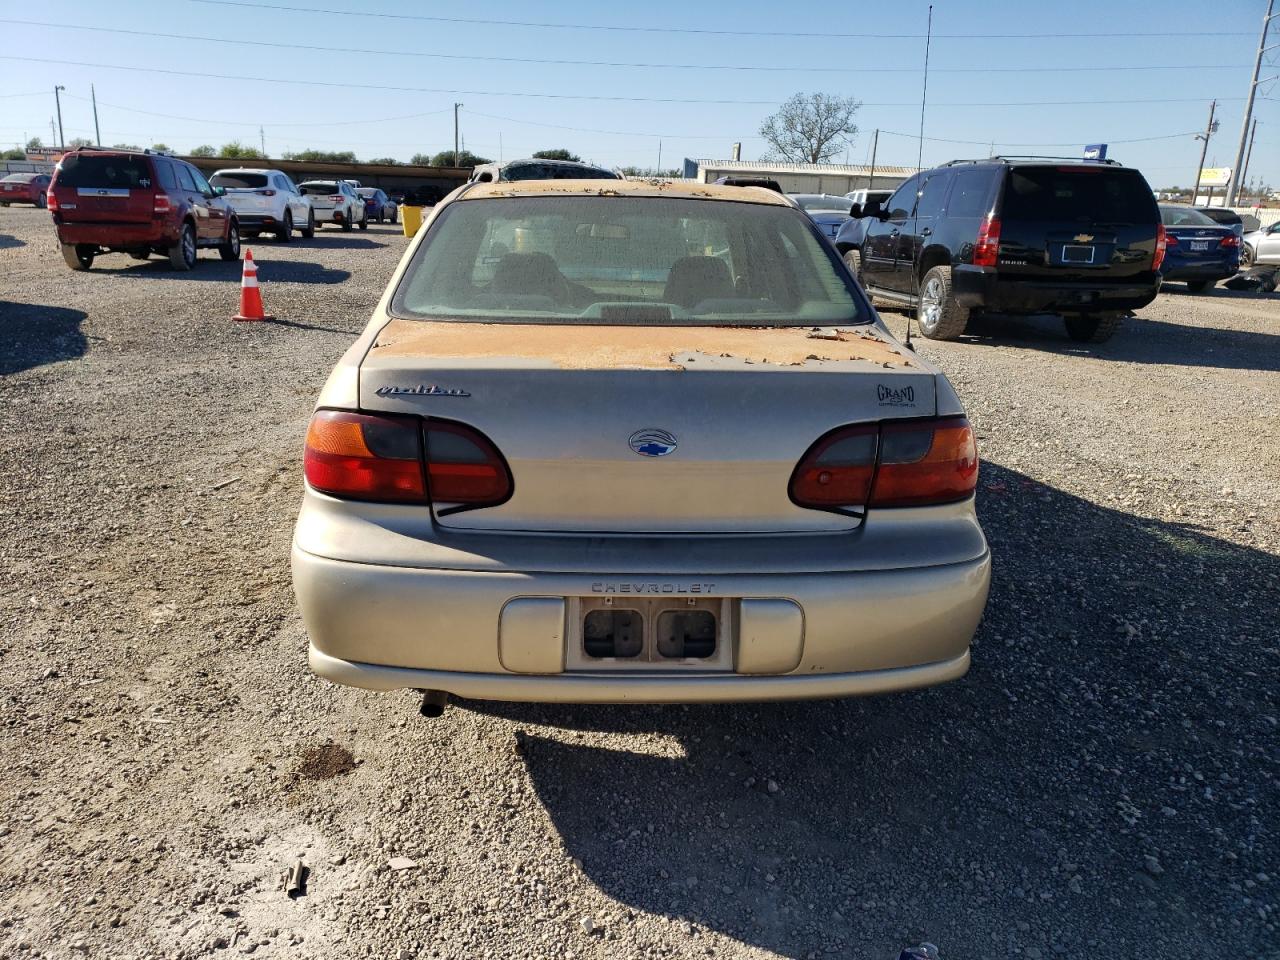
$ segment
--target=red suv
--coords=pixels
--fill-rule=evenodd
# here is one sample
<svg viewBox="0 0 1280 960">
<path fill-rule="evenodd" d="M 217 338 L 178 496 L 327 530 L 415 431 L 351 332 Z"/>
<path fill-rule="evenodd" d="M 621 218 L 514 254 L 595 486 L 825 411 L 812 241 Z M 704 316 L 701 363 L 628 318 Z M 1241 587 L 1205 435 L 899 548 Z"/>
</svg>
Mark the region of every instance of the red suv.
<svg viewBox="0 0 1280 960">
<path fill-rule="evenodd" d="M 194 267 L 199 246 L 216 248 L 223 260 L 238 260 L 240 253 L 239 227 L 234 210 L 224 198 L 225 190 L 211 187 L 197 168 L 176 158 L 151 152 L 81 148 L 65 154 L 57 166 L 47 197 L 65 260 L 73 270 L 89 270 L 97 253 L 125 252 L 135 259 L 146 260 L 153 252 L 167 256 L 174 269 L 184 271 Z"/>
</svg>

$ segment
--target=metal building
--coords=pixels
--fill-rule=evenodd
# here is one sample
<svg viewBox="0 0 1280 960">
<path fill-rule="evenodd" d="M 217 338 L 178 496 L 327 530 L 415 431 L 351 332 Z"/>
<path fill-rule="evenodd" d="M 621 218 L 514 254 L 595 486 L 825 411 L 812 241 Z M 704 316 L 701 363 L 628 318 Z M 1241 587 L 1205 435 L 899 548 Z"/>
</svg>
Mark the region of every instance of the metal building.
<svg viewBox="0 0 1280 960">
<path fill-rule="evenodd" d="M 823 193 L 841 195 L 857 189 L 873 188 L 892 189 L 917 172 L 917 168 L 877 164 L 874 170 L 874 183 L 870 182 L 873 169 L 869 165 L 853 164 L 795 164 L 760 161 L 747 161 L 699 159 L 685 161 L 684 178 L 710 183 L 723 176 L 745 176 L 766 177 L 776 180 L 787 193 Z"/>
</svg>

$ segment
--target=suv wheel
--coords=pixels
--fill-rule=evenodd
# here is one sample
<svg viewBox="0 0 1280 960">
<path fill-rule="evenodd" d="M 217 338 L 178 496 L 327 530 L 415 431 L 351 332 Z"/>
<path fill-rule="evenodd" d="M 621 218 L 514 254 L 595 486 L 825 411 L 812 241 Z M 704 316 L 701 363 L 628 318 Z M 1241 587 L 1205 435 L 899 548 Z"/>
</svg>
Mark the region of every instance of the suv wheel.
<svg viewBox="0 0 1280 960">
<path fill-rule="evenodd" d="M 398 222 L 398 206 L 393 209 L 390 218 L 390 223 L 394 225 Z"/>
<path fill-rule="evenodd" d="M 293 219 L 291 211 L 286 210 L 284 216 L 282 226 L 276 233 L 276 241 L 287 243 L 291 241 L 293 230 Z"/>
<path fill-rule="evenodd" d="M 955 301 L 952 290 L 952 274 L 949 265 L 931 268 L 924 276 L 919 291 L 918 325 L 921 333 L 929 339 L 954 340 L 964 332 L 970 313 L 969 309 L 961 306 Z"/>
<path fill-rule="evenodd" d="M 177 271 L 188 271 L 195 265 L 197 252 L 195 228 L 188 220 L 182 226 L 178 243 L 168 250 L 168 255 L 172 268 Z"/>
<path fill-rule="evenodd" d="M 351 221 L 350 211 L 347 211 L 342 220 L 342 230 L 345 232 L 349 232 L 353 229 L 353 225 Z"/>
<path fill-rule="evenodd" d="M 1065 316 L 1064 321 L 1068 335 L 1072 340 L 1080 342 L 1102 343 L 1110 339 L 1121 327 L 1124 317 L 1122 313 L 1108 313 L 1099 315 Z"/>
<path fill-rule="evenodd" d="M 60 248 L 65 261 L 70 268 L 77 271 L 86 271 L 91 268 L 95 255 L 95 248 L 90 245 L 76 245 L 63 243 Z"/>
<path fill-rule="evenodd" d="M 361 230 L 367 230 L 369 225 L 367 208 L 367 206 L 362 214 L 362 218 L 358 225 Z"/>
<path fill-rule="evenodd" d="M 45 193 L 38 193 L 36 197 L 35 204 L 37 209 L 45 209 L 47 206 L 47 197 Z"/>
<path fill-rule="evenodd" d="M 1204 293 L 1212 289 L 1215 285 L 1215 281 L 1209 280 L 1202 280 L 1200 281 L 1187 281 L 1187 287 L 1188 291 L 1193 294 L 1197 294 Z"/>
<path fill-rule="evenodd" d="M 844 261 L 860 285 L 864 285 L 861 270 L 861 260 L 860 251 L 856 249 L 849 249 L 843 256 Z"/>
<path fill-rule="evenodd" d="M 307 239 L 311 239 L 315 236 L 316 226 L 314 214 L 314 210 L 309 210 L 306 227 L 301 230 L 301 235 Z"/>
<path fill-rule="evenodd" d="M 227 261 L 239 260 L 241 248 L 238 223 L 233 220 L 229 223 L 226 242 L 219 246 L 219 253 L 222 260 Z"/>
</svg>

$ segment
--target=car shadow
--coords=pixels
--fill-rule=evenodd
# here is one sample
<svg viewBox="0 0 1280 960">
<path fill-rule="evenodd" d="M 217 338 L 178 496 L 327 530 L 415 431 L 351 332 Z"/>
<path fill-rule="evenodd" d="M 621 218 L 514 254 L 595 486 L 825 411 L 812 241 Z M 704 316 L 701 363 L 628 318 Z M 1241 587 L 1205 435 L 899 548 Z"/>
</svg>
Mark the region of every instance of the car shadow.
<svg viewBox="0 0 1280 960">
<path fill-rule="evenodd" d="M 118 266 L 98 266 L 102 261 L 95 262 L 94 271 L 128 279 L 233 282 L 241 281 L 243 266 L 242 261 L 227 261 L 201 256 L 191 271 L 177 272 L 164 260 L 154 259 L 138 263 L 133 262 L 123 263 Z M 351 276 L 350 271 L 326 267 L 314 262 L 255 256 L 259 281 L 263 283 L 275 282 L 316 284 L 325 285 L 342 283 Z"/>
<path fill-rule="evenodd" d="M 25 246 L 26 242 L 11 235 L 5 234 L 0 234 L 0 249 L 11 249 Z"/>
<path fill-rule="evenodd" d="M 60 307 L 0 300 L 0 377 L 58 361 L 77 358 L 86 352 L 88 339 L 79 327 L 87 316 L 85 311 Z"/>
<path fill-rule="evenodd" d="M 346 235 L 338 231 L 317 231 L 316 236 L 310 239 L 299 237 L 295 237 L 289 244 L 305 249 L 319 248 L 338 249 L 379 249 L 388 245 L 367 237 Z M 267 238 L 266 243 L 271 246 L 278 245 Z M 255 239 L 249 242 L 256 244 L 261 240 Z"/>
<path fill-rule="evenodd" d="M 995 557 L 992 596 L 974 644 L 974 666 L 964 679 L 934 689 L 849 701 L 688 707 L 531 705 L 466 702 L 463 708 L 512 720 L 529 779 L 565 847 L 591 881 L 619 904 L 718 933 L 782 956 L 892 957 L 907 941 L 933 940 L 947 957 L 1004 956 L 1032 946 L 1044 956 L 1140 956 L 1154 933 L 1178 956 L 1216 955 L 1228 941 L 1246 955 L 1273 942 L 1256 910 L 1231 888 L 1276 862 L 1277 796 L 1259 778 L 1275 741 L 1274 611 L 1280 604 L 1280 557 L 1219 539 L 1193 523 L 1165 523 L 1106 508 L 985 462 L 978 508 Z M 609 746 L 581 744 L 583 730 L 621 735 Z"/>
</svg>

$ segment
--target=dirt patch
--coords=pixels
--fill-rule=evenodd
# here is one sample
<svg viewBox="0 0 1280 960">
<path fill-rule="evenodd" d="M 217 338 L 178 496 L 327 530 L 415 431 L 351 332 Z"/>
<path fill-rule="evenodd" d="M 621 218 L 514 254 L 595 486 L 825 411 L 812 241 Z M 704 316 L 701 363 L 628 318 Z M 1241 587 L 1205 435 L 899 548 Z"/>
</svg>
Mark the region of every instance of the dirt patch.
<svg viewBox="0 0 1280 960">
<path fill-rule="evenodd" d="M 331 742 L 317 747 L 310 748 L 304 752 L 296 772 L 298 779 L 317 781 L 331 779 L 353 771 L 357 765 L 354 755 L 346 748 Z"/>
</svg>

